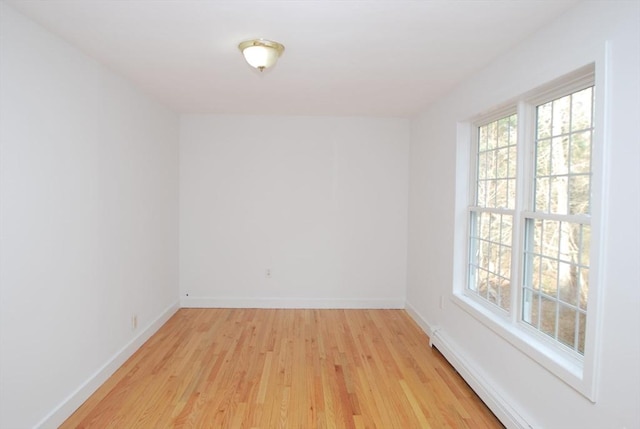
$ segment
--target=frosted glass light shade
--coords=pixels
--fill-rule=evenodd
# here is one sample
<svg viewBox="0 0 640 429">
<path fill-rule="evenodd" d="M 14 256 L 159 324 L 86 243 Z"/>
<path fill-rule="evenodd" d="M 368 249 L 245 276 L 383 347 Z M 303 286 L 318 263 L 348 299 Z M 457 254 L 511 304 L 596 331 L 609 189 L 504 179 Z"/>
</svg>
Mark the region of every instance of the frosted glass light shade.
<svg viewBox="0 0 640 429">
<path fill-rule="evenodd" d="M 260 39 L 255 40 L 251 40 L 240 43 L 239 48 L 242 52 L 247 62 L 253 67 L 261 71 L 274 65 L 284 50 L 284 46 L 281 44 L 276 42 Z"/>
</svg>

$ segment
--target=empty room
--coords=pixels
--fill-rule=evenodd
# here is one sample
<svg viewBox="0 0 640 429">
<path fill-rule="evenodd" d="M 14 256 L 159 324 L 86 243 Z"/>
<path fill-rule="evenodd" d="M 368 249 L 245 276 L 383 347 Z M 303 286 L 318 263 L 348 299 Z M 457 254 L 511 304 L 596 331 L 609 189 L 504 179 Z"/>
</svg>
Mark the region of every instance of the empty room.
<svg viewBox="0 0 640 429">
<path fill-rule="evenodd" d="M 53 428 L 443 428 L 640 429 L 640 120 L 640 1 L 542 0 L 240 0 L 0 0 L 0 429 Z"/>
</svg>

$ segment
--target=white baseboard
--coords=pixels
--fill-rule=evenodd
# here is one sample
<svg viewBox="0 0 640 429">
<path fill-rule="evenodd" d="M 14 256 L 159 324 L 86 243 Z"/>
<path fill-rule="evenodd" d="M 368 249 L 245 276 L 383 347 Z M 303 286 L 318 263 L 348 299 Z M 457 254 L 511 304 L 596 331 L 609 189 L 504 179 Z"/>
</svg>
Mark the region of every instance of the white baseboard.
<svg viewBox="0 0 640 429">
<path fill-rule="evenodd" d="M 65 399 L 52 411 L 38 423 L 34 427 L 43 429 L 52 428 L 57 428 L 70 416 L 131 356 L 163 325 L 168 321 L 171 316 L 179 309 L 178 303 L 174 303 L 162 312 L 160 316 L 153 321 L 110 359 L 98 370 L 82 385 L 75 391 Z"/>
<path fill-rule="evenodd" d="M 180 301 L 181 307 L 186 308 L 281 308 L 328 309 L 403 309 L 405 305 L 404 299 L 371 299 L 367 300 L 357 299 L 312 299 L 270 298 L 256 299 L 234 298 L 212 298 L 190 297 L 182 297 Z"/>
<path fill-rule="evenodd" d="M 533 427 L 510 403 L 490 381 L 482 375 L 482 371 L 470 360 L 466 358 L 462 350 L 449 340 L 445 330 L 430 324 L 407 302 L 406 311 L 430 338 L 430 344 L 436 347 L 495 415 L 508 429 L 529 429 Z"/>
<path fill-rule="evenodd" d="M 432 325 L 421 316 L 415 308 L 408 303 L 405 304 L 405 310 L 419 326 L 426 334 L 429 338 L 431 340 L 433 330 Z"/>
</svg>

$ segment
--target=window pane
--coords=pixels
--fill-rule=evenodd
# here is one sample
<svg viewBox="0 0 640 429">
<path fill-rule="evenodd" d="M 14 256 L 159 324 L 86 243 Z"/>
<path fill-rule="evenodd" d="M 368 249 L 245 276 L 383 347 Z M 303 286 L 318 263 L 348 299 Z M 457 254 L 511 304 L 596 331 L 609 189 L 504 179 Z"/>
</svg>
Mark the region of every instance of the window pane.
<svg viewBox="0 0 640 429">
<path fill-rule="evenodd" d="M 483 153 L 486 158 L 486 164 L 484 167 L 483 177 L 488 179 L 492 179 L 496 178 L 496 150 L 491 150 Z"/>
<path fill-rule="evenodd" d="M 509 145 L 511 127 L 509 117 L 497 120 L 497 133 L 498 131 L 497 140 L 497 147 L 505 147 Z"/>
<path fill-rule="evenodd" d="M 536 179 L 535 186 L 535 211 L 545 212 L 549 212 L 549 198 L 550 194 L 549 189 L 549 178 L 545 177 Z"/>
<path fill-rule="evenodd" d="M 477 160 L 478 169 L 477 173 L 478 175 L 478 179 L 484 179 L 486 174 L 487 162 L 487 153 L 485 152 L 479 152 L 478 155 L 478 162 Z"/>
<path fill-rule="evenodd" d="M 559 176 L 555 177 L 552 177 L 550 183 L 550 199 L 549 212 L 556 214 L 567 214 L 568 194 L 568 183 L 567 176 Z"/>
<path fill-rule="evenodd" d="M 551 141 L 547 139 L 543 140 L 539 140 L 536 149 L 536 169 L 538 177 L 543 176 L 548 176 L 550 173 L 551 149 Z"/>
<path fill-rule="evenodd" d="M 576 223 L 564 222 L 560 222 L 559 240 L 558 247 L 558 258 L 562 261 L 576 263 L 578 262 L 580 237 L 581 225 Z"/>
<path fill-rule="evenodd" d="M 512 146 L 509 147 L 509 162 L 508 177 L 512 178 L 516 178 L 517 164 L 517 150 L 515 145 L 515 141 L 514 141 Z"/>
<path fill-rule="evenodd" d="M 541 254 L 554 258 L 556 257 L 558 252 L 559 234 L 559 227 L 560 223 L 558 221 L 550 220 L 542 220 L 541 222 L 543 230 L 540 236 L 542 241 L 540 244 L 541 250 Z"/>
<path fill-rule="evenodd" d="M 579 307 L 584 310 L 587 310 L 588 300 L 587 300 L 589 285 L 589 268 L 581 268 L 580 270 L 579 283 L 580 281 L 579 300 Z"/>
<path fill-rule="evenodd" d="M 556 326 L 557 314 L 557 302 L 554 300 L 542 295 L 540 302 L 540 330 L 544 333 L 556 339 L 556 333 L 555 335 L 557 324 Z"/>
<path fill-rule="evenodd" d="M 579 319 L 578 342 L 578 349 L 577 351 L 582 354 L 584 354 L 585 345 L 586 323 L 586 314 L 581 312 L 579 315 Z"/>
<path fill-rule="evenodd" d="M 495 207 L 500 208 L 508 208 L 508 181 L 505 179 L 501 180 L 495 180 L 496 186 L 496 194 Z"/>
<path fill-rule="evenodd" d="M 545 104 L 538 107 L 537 112 L 537 139 L 542 139 L 550 137 L 551 133 L 551 125 L 552 103 L 550 102 Z"/>
<path fill-rule="evenodd" d="M 512 221 L 512 217 L 510 216 L 503 215 L 501 219 L 502 221 L 501 225 L 500 242 L 504 245 L 511 246 L 512 242 L 512 227 L 513 229 Z"/>
<path fill-rule="evenodd" d="M 501 246 L 501 255 L 500 274 L 504 279 L 509 280 L 511 272 L 511 247 Z"/>
<path fill-rule="evenodd" d="M 573 349 L 575 348 L 576 332 L 576 324 L 578 315 L 575 309 L 560 304 L 559 311 L 558 340 L 562 343 Z"/>
<path fill-rule="evenodd" d="M 564 137 L 560 138 L 556 138 L 552 139 L 550 151 L 551 151 L 551 175 L 564 175 L 568 174 L 568 167 L 569 141 L 568 137 Z"/>
<path fill-rule="evenodd" d="M 509 170 L 509 147 L 504 147 L 496 151 L 497 155 L 497 178 L 506 178 L 510 175 L 508 174 Z"/>
<path fill-rule="evenodd" d="M 488 180 L 487 183 L 486 199 L 485 203 L 486 203 L 485 207 L 496 207 L 496 184 L 495 180 Z"/>
<path fill-rule="evenodd" d="M 568 133 L 570 130 L 570 100 L 571 96 L 566 96 L 553 101 L 552 106 L 552 136 L 556 136 Z"/>
<path fill-rule="evenodd" d="M 570 164 L 571 173 L 576 174 L 588 174 L 591 170 L 591 148 L 592 134 L 590 130 L 586 132 L 582 132 L 576 133 L 571 136 L 571 166 Z"/>
<path fill-rule="evenodd" d="M 496 304 L 498 303 L 498 291 L 497 289 L 498 281 L 494 273 L 489 273 L 487 282 L 486 287 L 487 287 L 485 296 L 491 303 Z"/>
<path fill-rule="evenodd" d="M 500 215 L 494 214 L 490 214 L 490 220 L 489 235 L 485 238 L 493 243 L 500 243 L 500 230 L 501 228 Z"/>
<path fill-rule="evenodd" d="M 478 152 L 481 153 L 486 150 L 487 146 L 487 141 L 488 135 L 487 128 L 485 127 L 480 127 L 478 131 Z"/>
<path fill-rule="evenodd" d="M 511 310 L 510 309 L 511 291 L 511 282 L 507 279 L 500 279 L 500 283 L 498 286 L 499 295 L 498 306 L 502 308 L 507 311 Z"/>
<path fill-rule="evenodd" d="M 489 293 L 489 288 L 488 286 L 490 282 L 490 272 L 486 270 L 481 270 L 481 275 L 479 285 L 478 294 L 483 297 L 483 298 L 488 299 Z"/>
<path fill-rule="evenodd" d="M 515 208 L 516 192 L 516 180 L 514 179 L 510 179 L 507 181 L 508 191 L 508 203 L 507 208 L 511 209 Z"/>
<path fill-rule="evenodd" d="M 497 141 L 497 121 L 486 125 L 486 126 L 480 128 L 482 128 L 486 127 L 487 133 L 487 148 L 488 150 L 493 149 L 496 147 Z"/>
<path fill-rule="evenodd" d="M 590 200 L 589 196 L 590 192 L 590 175 L 577 175 L 575 176 L 570 176 L 568 189 L 569 193 L 568 197 L 569 199 L 569 210 L 570 214 L 589 214 L 590 210 L 589 204 Z"/>
<path fill-rule="evenodd" d="M 534 225 L 532 249 L 534 253 L 538 255 L 542 254 L 542 245 L 541 247 L 542 239 L 542 235 L 544 232 L 543 225 L 543 221 L 537 218 Z M 528 226 L 531 227 L 531 225 Z"/>
<path fill-rule="evenodd" d="M 577 131 L 589 128 L 591 128 L 592 118 L 592 108 L 593 88 L 588 88 L 572 94 L 572 131 Z"/>
<path fill-rule="evenodd" d="M 576 305 L 577 291 L 577 286 L 578 282 L 577 278 L 578 274 L 578 270 L 577 266 L 563 262 L 559 262 L 559 273 L 558 295 L 560 300 L 570 304 Z"/>
<path fill-rule="evenodd" d="M 541 282 L 542 292 L 554 298 L 557 294 L 558 264 L 558 261 L 547 258 L 541 258 L 542 267 L 542 271 Z"/>
<path fill-rule="evenodd" d="M 476 200 L 476 205 L 480 207 L 486 207 L 487 195 L 488 194 L 487 181 L 485 180 L 479 180 L 477 185 Z"/>
</svg>

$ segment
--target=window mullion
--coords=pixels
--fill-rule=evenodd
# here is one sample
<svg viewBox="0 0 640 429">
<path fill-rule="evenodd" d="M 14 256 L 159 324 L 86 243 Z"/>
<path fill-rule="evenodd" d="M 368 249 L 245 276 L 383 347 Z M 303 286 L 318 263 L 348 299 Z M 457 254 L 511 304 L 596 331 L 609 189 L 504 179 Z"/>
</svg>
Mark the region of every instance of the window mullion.
<svg viewBox="0 0 640 429">
<path fill-rule="evenodd" d="M 525 235 L 526 219 L 519 214 L 532 208 L 533 182 L 531 178 L 533 174 L 534 147 L 535 109 L 530 105 L 524 102 L 519 102 L 517 107 L 518 117 L 518 132 L 516 179 L 516 190 L 515 215 L 513 220 L 512 251 L 511 314 L 512 323 L 517 324 L 522 318 L 523 291 L 522 286 L 524 278 L 524 250 L 526 239 Z"/>
</svg>

